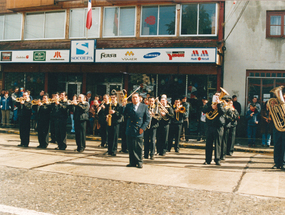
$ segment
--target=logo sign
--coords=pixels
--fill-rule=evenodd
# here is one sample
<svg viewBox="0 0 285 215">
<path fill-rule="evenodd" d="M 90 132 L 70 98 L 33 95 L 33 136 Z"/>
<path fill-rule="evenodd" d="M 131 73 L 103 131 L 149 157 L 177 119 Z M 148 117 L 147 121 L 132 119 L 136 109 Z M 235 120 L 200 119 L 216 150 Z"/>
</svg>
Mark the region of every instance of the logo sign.
<svg viewBox="0 0 285 215">
<path fill-rule="evenodd" d="M 56 50 L 50 51 L 52 50 L 48 51 L 47 52 L 47 57 L 46 61 L 49 62 L 55 63 L 62 62 L 69 62 L 69 52 L 70 54 L 69 50 Z"/>
<path fill-rule="evenodd" d="M 122 60 L 125 61 L 135 61 L 138 59 L 136 57 L 132 57 L 135 55 L 134 52 L 130 51 L 127 51 L 125 54 L 126 57 L 122 57 Z"/>
<path fill-rule="evenodd" d="M 128 50 L 125 55 L 126 56 L 134 56 L 134 54 L 131 50 L 130 53 Z"/>
<path fill-rule="evenodd" d="M 183 51 L 173 51 L 171 52 L 166 52 L 169 58 L 169 60 L 171 60 L 175 57 L 183 57 L 184 59 L 185 55 L 185 52 Z"/>
<path fill-rule="evenodd" d="M 116 58 L 117 56 L 117 54 L 111 53 L 112 54 L 101 53 L 101 59 L 104 58 Z"/>
<path fill-rule="evenodd" d="M 151 52 L 153 53 L 149 53 L 143 56 L 143 58 L 148 59 L 155 58 L 159 56 L 160 56 L 160 52 Z"/>
<path fill-rule="evenodd" d="M 205 62 L 210 60 L 208 50 L 203 50 L 204 49 L 200 50 L 193 50 L 191 57 L 191 60 L 196 61 L 205 61 Z"/>
<path fill-rule="evenodd" d="M 12 61 L 12 52 L 1 52 L 1 61 Z"/>
<path fill-rule="evenodd" d="M 94 62 L 94 40 L 80 40 L 78 41 L 71 41 L 71 62 Z"/>
<path fill-rule="evenodd" d="M 46 61 L 46 51 L 34 51 L 33 54 L 33 61 Z"/>
</svg>

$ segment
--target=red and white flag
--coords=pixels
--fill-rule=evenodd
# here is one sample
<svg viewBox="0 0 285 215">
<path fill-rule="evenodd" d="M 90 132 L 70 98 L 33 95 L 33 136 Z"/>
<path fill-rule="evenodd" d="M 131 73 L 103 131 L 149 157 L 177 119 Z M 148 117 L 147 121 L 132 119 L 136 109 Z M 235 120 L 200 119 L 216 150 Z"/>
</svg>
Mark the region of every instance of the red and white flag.
<svg viewBox="0 0 285 215">
<path fill-rule="evenodd" d="M 90 29 L 92 25 L 92 7 L 91 0 L 88 0 L 88 9 L 87 13 L 86 26 L 87 29 Z"/>
</svg>

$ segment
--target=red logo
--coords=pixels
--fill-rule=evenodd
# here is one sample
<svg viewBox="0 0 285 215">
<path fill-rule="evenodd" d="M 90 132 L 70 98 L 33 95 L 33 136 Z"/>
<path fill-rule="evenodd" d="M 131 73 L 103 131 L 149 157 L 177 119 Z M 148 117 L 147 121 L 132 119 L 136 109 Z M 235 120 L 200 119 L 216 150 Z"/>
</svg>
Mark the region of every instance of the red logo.
<svg viewBox="0 0 285 215">
<path fill-rule="evenodd" d="M 61 58 L 61 55 L 59 51 L 55 52 L 54 58 Z"/>
<path fill-rule="evenodd" d="M 156 22 L 155 18 L 156 20 L 155 16 L 150 16 L 146 18 L 145 21 L 146 23 L 150 25 L 154 25 Z"/>
<path fill-rule="evenodd" d="M 166 52 L 169 57 L 169 60 L 171 60 L 175 57 L 185 57 L 185 52 L 183 51 L 177 51 L 175 52 Z"/>
<path fill-rule="evenodd" d="M 29 59 L 29 55 L 26 55 L 26 59 Z"/>
</svg>

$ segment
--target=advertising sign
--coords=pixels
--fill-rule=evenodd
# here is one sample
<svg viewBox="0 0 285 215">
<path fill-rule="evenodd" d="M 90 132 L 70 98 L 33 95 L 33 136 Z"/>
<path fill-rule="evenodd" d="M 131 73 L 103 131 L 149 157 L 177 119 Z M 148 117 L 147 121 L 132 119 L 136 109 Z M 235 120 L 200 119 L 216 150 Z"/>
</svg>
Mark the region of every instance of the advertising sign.
<svg viewBox="0 0 285 215">
<path fill-rule="evenodd" d="M 128 62 L 135 63 L 133 62 L 145 63 L 149 62 L 154 63 L 161 63 L 159 62 L 168 63 L 216 63 L 216 48 L 155 48 L 153 49 L 96 49 L 96 58 L 95 62 Z"/>
<path fill-rule="evenodd" d="M 11 61 L 12 59 L 12 52 L 1 52 L 1 61 Z"/>
<path fill-rule="evenodd" d="M 75 41 L 71 41 L 71 62 L 94 62 L 94 40 L 77 40 Z"/>
</svg>

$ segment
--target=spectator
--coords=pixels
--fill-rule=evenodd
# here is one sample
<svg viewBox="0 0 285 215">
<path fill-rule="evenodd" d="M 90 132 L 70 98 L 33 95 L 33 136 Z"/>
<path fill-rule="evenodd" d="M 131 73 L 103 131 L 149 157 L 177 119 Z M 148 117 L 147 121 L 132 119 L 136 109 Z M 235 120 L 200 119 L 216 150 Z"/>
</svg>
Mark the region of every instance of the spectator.
<svg viewBox="0 0 285 215">
<path fill-rule="evenodd" d="M 254 103 L 250 103 L 250 110 L 247 111 L 246 115 L 246 119 L 248 120 L 247 124 L 248 128 L 247 127 L 248 135 L 248 146 L 251 147 L 251 146 L 255 147 L 256 135 L 257 128 L 259 121 L 259 117 L 260 115 Z"/>
<path fill-rule="evenodd" d="M 271 135 L 273 127 L 272 121 L 271 117 L 269 113 L 269 108 L 267 106 L 267 102 L 266 102 L 263 107 L 261 111 L 261 115 L 260 126 L 262 137 L 262 146 L 265 147 L 265 146 L 269 147 L 271 142 Z"/>
<path fill-rule="evenodd" d="M 232 98 L 234 108 L 238 111 L 239 115 L 241 114 L 241 106 L 239 102 L 237 100 L 237 96 L 235 95 L 233 95 Z"/>
<path fill-rule="evenodd" d="M 248 104 L 247 111 L 251 110 L 250 109 L 250 104 L 254 104 L 256 109 L 260 114 L 261 110 L 261 106 L 257 101 L 257 97 L 253 97 L 252 102 L 253 103 Z"/>
<path fill-rule="evenodd" d="M 71 133 L 75 133 L 74 122 L 74 116 L 73 111 L 71 108 L 70 114 L 72 126 Z M 77 100 L 77 96 L 75 93 L 73 96 L 73 99 L 71 100 L 76 101 Z"/>
<path fill-rule="evenodd" d="M 92 100 L 91 95 L 91 91 L 88 91 L 86 96 L 86 100 L 89 104 L 89 106 Z"/>
<path fill-rule="evenodd" d="M 5 91 L 4 96 L 1 96 L 1 105 L 2 121 L 2 127 L 4 128 L 9 126 L 10 113 L 12 106 L 12 100 L 10 96 L 9 98 L 9 94 L 8 91 Z"/>
<path fill-rule="evenodd" d="M 202 100 L 202 105 L 200 111 L 200 116 L 198 130 L 198 136 L 197 141 L 201 141 L 201 142 L 206 140 L 207 125 L 206 122 L 206 114 L 202 111 L 204 107 L 208 102 L 207 98 L 205 97 L 203 97 Z"/>
</svg>

